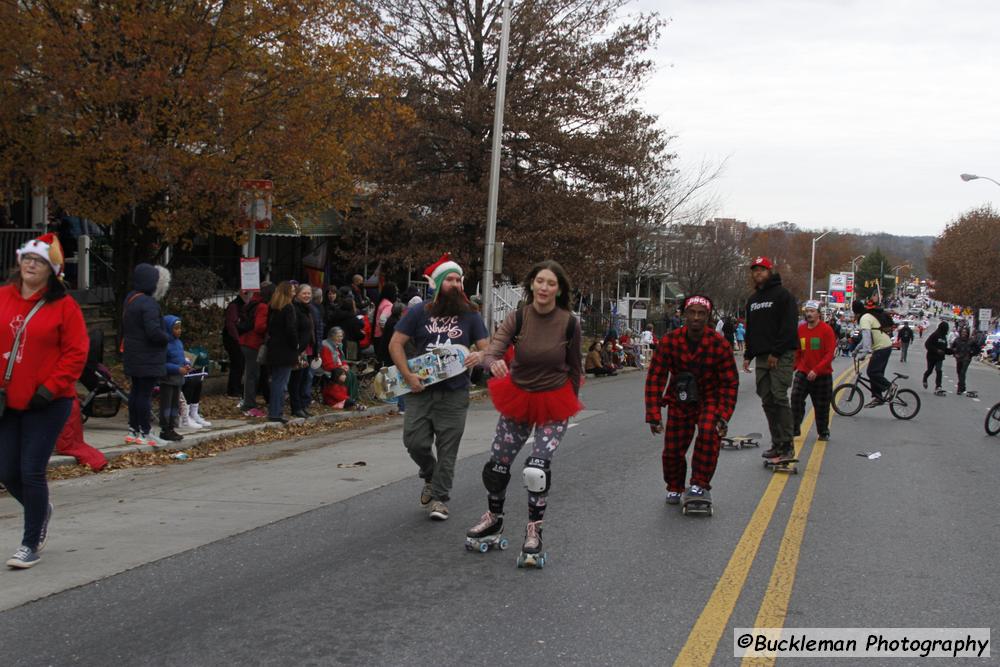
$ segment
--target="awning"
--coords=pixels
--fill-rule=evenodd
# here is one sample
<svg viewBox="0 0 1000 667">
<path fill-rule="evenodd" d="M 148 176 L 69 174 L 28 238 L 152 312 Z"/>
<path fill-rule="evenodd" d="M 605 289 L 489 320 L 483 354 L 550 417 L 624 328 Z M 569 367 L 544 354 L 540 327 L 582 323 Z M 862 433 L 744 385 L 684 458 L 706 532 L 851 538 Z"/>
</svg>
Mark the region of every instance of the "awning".
<svg viewBox="0 0 1000 667">
<path fill-rule="evenodd" d="M 681 287 L 677 282 L 668 281 L 666 284 L 666 297 L 669 299 L 677 299 L 682 298 L 685 296 Z"/>
<path fill-rule="evenodd" d="M 316 217 L 299 220 L 287 213 L 285 219 L 274 222 L 268 230 L 257 232 L 258 236 L 307 237 L 335 237 L 342 236 L 344 221 L 340 213 L 333 208 Z"/>
</svg>

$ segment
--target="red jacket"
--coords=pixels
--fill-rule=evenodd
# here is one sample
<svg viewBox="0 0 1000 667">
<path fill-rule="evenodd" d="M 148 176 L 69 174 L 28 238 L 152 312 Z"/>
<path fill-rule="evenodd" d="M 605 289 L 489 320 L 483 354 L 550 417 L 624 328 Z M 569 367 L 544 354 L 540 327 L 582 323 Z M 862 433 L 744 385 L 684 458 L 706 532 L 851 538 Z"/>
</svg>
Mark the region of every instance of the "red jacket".
<svg viewBox="0 0 1000 667">
<path fill-rule="evenodd" d="M 254 329 L 239 335 L 239 344 L 254 350 L 258 350 L 263 343 L 266 335 L 268 322 L 268 315 L 269 307 L 260 299 L 259 295 L 255 294 L 245 308 L 254 307 Z"/>
<path fill-rule="evenodd" d="M 81 309 L 72 297 L 66 296 L 41 307 L 28 324 L 26 332 L 22 335 L 21 346 L 7 390 L 7 407 L 17 410 L 24 410 L 39 387 L 44 386 L 53 398 L 76 398 L 75 383 L 82 373 L 89 352 L 89 339 Z M 21 323 L 38 300 L 43 296 L 44 289 L 26 300 L 22 298 L 19 289 L 11 284 L 0 288 L 0 385 L 4 385 L 4 377 L 15 334 Z"/>
<path fill-rule="evenodd" d="M 810 372 L 815 371 L 817 375 L 833 375 L 832 362 L 837 349 L 837 339 L 831 327 L 821 320 L 814 329 L 810 329 L 806 323 L 800 324 L 798 328 L 799 349 L 795 352 L 795 370 L 808 374 Z"/>
<path fill-rule="evenodd" d="M 728 421 L 734 412 L 739 386 L 739 378 L 731 346 L 721 334 L 706 328 L 698 345 L 693 352 L 688 347 L 686 325 L 662 336 L 651 359 L 645 385 L 646 423 L 661 423 L 661 408 L 664 404 L 684 411 L 695 409 L 687 404 L 680 404 L 676 396 L 675 385 L 678 373 L 689 372 L 696 377 L 701 409 L 714 413 L 716 417 Z"/>
</svg>

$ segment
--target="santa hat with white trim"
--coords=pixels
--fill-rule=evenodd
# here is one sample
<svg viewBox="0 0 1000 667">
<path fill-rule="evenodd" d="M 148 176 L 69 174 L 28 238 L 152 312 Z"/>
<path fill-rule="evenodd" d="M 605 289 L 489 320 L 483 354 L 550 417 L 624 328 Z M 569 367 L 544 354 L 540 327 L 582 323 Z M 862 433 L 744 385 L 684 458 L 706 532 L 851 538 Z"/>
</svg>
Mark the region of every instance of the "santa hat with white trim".
<svg viewBox="0 0 1000 667">
<path fill-rule="evenodd" d="M 64 255 L 62 247 L 56 235 L 52 233 L 47 233 L 37 238 L 30 240 L 24 244 L 21 248 L 16 251 L 19 262 L 24 254 L 33 254 L 45 259 L 52 269 L 53 273 L 58 277 L 62 275 L 62 271 L 64 263 Z"/>
<path fill-rule="evenodd" d="M 451 259 L 450 253 L 445 252 L 437 262 L 427 267 L 424 271 L 424 276 L 433 284 L 435 291 L 435 297 L 440 291 L 446 276 L 455 272 L 460 276 L 464 276 L 463 270 L 459 264 Z"/>
</svg>

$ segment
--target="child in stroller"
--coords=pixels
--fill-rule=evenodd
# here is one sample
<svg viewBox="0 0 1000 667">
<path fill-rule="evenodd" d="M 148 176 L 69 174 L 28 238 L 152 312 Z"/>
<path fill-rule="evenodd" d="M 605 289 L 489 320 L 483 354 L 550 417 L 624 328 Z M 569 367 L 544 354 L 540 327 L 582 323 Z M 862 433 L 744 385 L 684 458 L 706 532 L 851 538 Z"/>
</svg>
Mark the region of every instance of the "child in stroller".
<svg viewBox="0 0 1000 667">
<path fill-rule="evenodd" d="M 128 395 L 114 380 L 109 369 L 103 364 L 104 334 L 100 329 L 91 329 L 88 333 L 90 340 L 88 358 L 79 381 L 88 391 L 87 395 L 80 401 L 81 417 L 85 423 L 89 417 L 110 418 L 116 416 L 123 402 L 127 403 Z"/>
</svg>

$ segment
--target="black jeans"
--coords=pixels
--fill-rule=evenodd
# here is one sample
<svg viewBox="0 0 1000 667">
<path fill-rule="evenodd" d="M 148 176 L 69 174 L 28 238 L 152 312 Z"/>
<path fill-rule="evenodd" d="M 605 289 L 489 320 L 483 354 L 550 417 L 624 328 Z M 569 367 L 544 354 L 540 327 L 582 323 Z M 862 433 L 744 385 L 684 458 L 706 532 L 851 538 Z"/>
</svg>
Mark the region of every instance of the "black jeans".
<svg viewBox="0 0 1000 667">
<path fill-rule="evenodd" d="M 200 403 L 200 397 L 202 393 L 203 381 L 203 377 L 195 377 L 193 378 L 186 378 L 182 387 L 182 393 L 186 402 L 190 405 Z"/>
<path fill-rule="evenodd" d="M 0 481 L 10 493 L 24 508 L 24 530 L 21 544 L 36 550 L 40 537 L 40 532 L 46 517 L 49 498 L 46 475 L 48 461 L 54 449 L 56 441 L 66 422 L 72 408 L 72 398 L 57 398 L 43 408 L 23 411 L 8 408 L 0 420 Z"/>
<path fill-rule="evenodd" d="M 172 431 L 177 427 L 179 419 L 179 408 L 180 386 L 163 382 L 160 385 L 159 402 L 160 408 L 160 434 Z"/>
<path fill-rule="evenodd" d="M 242 381 L 245 362 L 242 349 L 238 342 L 233 339 L 229 335 L 223 334 L 223 342 L 229 361 L 229 365 L 226 395 L 233 397 L 240 396 L 243 394 L 243 386 Z"/>
<path fill-rule="evenodd" d="M 152 394 L 160 379 L 156 377 L 131 377 L 131 389 L 128 400 L 129 424 L 130 429 L 143 435 L 149 434 L 151 428 L 150 420 L 151 416 Z"/>
<path fill-rule="evenodd" d="M 298 368 L 291 372 L 288 388 L 290 406 L 293 413 L 304 410 L 308 407 L 309 403 L 305 398 L 311 394 L 312 377 L 309 368 L 300 369 Z"/>
<path fill-rule="evenodd" d="M 966 392 L 966 381 L 967 371 L 971 363 L 971 359 L 960 359 L 956 358 L 956 369 L 958 377 L 958 392 Z"/>
<path fill-rule="evenodd" d="M 892 384 L 885 377 L 885 373 L 891 354 L 892 348 L 888 347 L 872 353 L 867 372 L 872 388 L 873 393 L 876 398 L 882 399 L 886 390 Z"/>
</svg>

